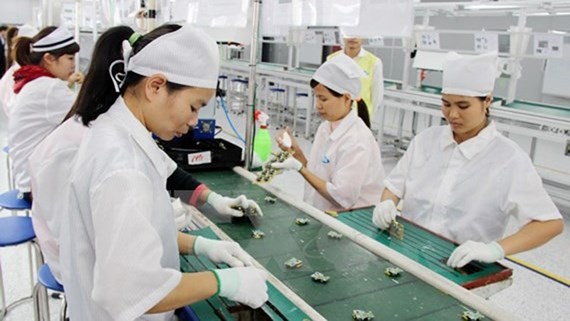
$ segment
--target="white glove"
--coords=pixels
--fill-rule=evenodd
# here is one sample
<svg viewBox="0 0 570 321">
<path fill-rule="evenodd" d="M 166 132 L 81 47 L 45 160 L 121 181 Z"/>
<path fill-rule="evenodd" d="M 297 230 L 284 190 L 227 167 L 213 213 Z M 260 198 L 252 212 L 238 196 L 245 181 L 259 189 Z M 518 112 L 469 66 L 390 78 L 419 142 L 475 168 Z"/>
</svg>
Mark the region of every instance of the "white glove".
<svg viewBox="0 0 570 321">
<path fill-rule="evenodd" d="M 219 214 L 224 215 L 239 217 L 243 216 L 244 213 L 234 207 L 242 207 L 243 209 L 247 209 L 253 206 L 258 215 L 263 216 L 263 212 L 261 210 L 259 206 L 255 201 L 247 199 L 244 195 L 241 195 L 236 198 L 225 197 L 218 194 L 214 192 L 210 192 L 207 198 L 207 203 L 211 205 Z"/>
<path fill-rule="evenodd" d="M 198 236 L 194 242 L 194 255 L 204 255 L 210 260 L 215 263 L 225 263 L 232 267 L 238 267 L 251 266 L 252 263 L 247 253 L 241 248 L 239 244 L 234 242 L 213 240 Z"/>
<path fill-rule="evenodd" d="M 293 157 L 289 157 L 283 162 L 275 162 L 270 165 L 274 168 L 280 169 L 300 171 L 303 167 L 302 163 Z"/>
<path fill-rule="evenodd" d="M 255 309 L 260 307 L 268 300 L 267 287 L 266 283 L 267 275 L 265 271 L 255 267 L 240 267 L 242 268 L 220 269 L 213 270 L 218 280 L 218 294 L 231 300 L 245 304 Z"/>
<path fill-rule="evenodd" d="M 485 243 L 473 241 L 469 240 L 462 244 L 453 251 L 447 262 L 447 265 L 454 268 L 460 268 L 474 260 L 487 263 L 492 263 L 504 258 L 505 254 L 503 248 L 497 242 Z"/>
<path fill-rule="evenodd" d="M 391 223 L 396 217 L 398 212 L 394 203 L 392 199 L 388 199 L 377 204 L 374 210 L 372 220 L 374 225 L 384 230 L 389 228 Z"/>
</svg>

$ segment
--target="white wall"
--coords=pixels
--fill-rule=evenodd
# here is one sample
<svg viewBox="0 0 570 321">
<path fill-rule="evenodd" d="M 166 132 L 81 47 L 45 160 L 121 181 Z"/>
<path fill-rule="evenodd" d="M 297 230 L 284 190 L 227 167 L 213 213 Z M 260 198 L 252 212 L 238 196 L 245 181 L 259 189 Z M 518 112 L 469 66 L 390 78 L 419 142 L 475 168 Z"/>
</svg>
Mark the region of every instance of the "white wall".
<svg viewBox="0 0 570 321">
<path fill-rule="evenodd" d="M 23 24 L 25 23 L 32 24 L 33 20 L 33 16 L 32 15 L 34 6 L 40 7 L 40 0 L 0 0 L 0 24 Z"/>
</svg>

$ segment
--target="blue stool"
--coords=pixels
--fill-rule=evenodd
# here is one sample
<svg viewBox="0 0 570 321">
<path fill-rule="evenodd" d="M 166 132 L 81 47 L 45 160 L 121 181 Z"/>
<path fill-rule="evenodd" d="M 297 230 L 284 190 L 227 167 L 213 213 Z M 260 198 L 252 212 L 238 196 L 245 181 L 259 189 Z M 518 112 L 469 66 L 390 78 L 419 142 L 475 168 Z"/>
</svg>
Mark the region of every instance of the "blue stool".
<svg viewBox="0 0 570 321">
<path fill-rule="evenodd" d="M 54 277 L 48 265 L 44 263 L 40 268 L 38 272 L 38 283 L 35 285 L 33 295 L 35 321 L 45 320 L 50 320 L 49 311 L 47 311 L 47 316 L 41 314 L 42 309 L 41 307 L 40 292 L 43 288 L 62 293 L 64 293 L 64 288 Z M 67 303 L 65 297 L 63 295 L 59 317 L 59 320 L 65 321 L 67 317 Z M 47 294 L 46 296 L 45 303 L 47 307 Z"/>
<path fill-rule="evenodd" d="M 41 253 L 38 244 L 34 241 L 35 237 L 35 233 L 33 229 L 31 217 L 25 216 L 10 216 L 0 218 L 0 247 L 5 247 L 18 245 L 26 243 L 32 244 L 32 245 L 36 251 L 37 258 L 41 258 Z M 1 266 L 0 264 L 0 293 L 2 306 L 0 312 L 0 320 L 3 320 L 8 310 L 9 309 L 17 305 L 30 298 L 31 297 L 25 297 L 14 302 L 7 306 L 6 304 Z"/>
<path fill-rule="evenodd" d="M 5 209 L 15 211 L 27 211 L 31 210 L 31 203 L 25 199 L 19 196 L 20 192 L 16 188 L 0 195 L 0 211 Z"/>
</svg>

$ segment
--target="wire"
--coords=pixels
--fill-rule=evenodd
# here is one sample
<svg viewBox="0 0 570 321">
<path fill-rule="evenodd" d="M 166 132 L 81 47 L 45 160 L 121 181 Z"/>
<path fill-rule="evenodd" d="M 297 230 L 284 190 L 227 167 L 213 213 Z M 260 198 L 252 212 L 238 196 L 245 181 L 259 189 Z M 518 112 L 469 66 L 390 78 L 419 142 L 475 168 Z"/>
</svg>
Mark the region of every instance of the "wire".
<svg viewBox="0 0 570 321">
<path fill-rule="evenodd" d="M 222 97 L 218 97 L 220 101 L 220 103 L 228 121 L 232 129 L 236 135 L 238 139 L 242 141 L 245 145 L 245 141 L 239 133 L 235 127 L 230 117 L 228 112 L 223 98 Z"/>
<path fill-rule="evenodd" d="M 224 131 L 222 127 L 217 125 L 216 124 L 215 129 L 219 130 L 213 134 L 215 135 L 213 136 L 216 136 L 222 132 Z"/>
</svg>

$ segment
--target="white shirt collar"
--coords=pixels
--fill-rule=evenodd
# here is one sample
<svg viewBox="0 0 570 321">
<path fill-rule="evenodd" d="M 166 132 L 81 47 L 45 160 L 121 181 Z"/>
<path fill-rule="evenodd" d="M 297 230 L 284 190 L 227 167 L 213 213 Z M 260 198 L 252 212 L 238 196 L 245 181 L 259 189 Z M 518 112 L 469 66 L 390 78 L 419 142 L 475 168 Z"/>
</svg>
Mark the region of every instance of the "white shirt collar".
<svg viewBox="0 0 570 321">
<path fill-rule="evenodd" d="M 330 134 L 329 138 L 334 141 L 335 140 L 343 136 L 358 118 L 357 112 L 353 109 L 351 107 L 351 110 L 340 122 L 334 131 L 333 130 L 331 134 L 331 130 L 330 121 L 327 125 L 326 128 L 327 130 Z"/>
<path fill-rule="evenodd" d="M 171 174 L 169 166 L 171 165 L 171 161 L 167 155 L 161 150 L 153 139 L 151 134 L 133 114 L 126 105 L 122 97 L 120 96 L 108 112 L 108 114 L 112 121 L 122 127 L 126 128 L 130 135 L 148 157 L 160 175 L 165 179 Z"/>
<path fill-rule="evenodd" d="M 496 137 L 498 133 L 495 125 L 493 121 L 489 121 L 491 122 L 482 130 L 478 134 L 478 135 L 459 144 L 455 141 L 453 137 L 453 133 L 451 128 L 448 124 L 441 137 L 441 148 L 442 150 L 451 145 L 457 145 L 461 152 L 467 159 L 471 159 L 485 148 Z"/>
</svg>

